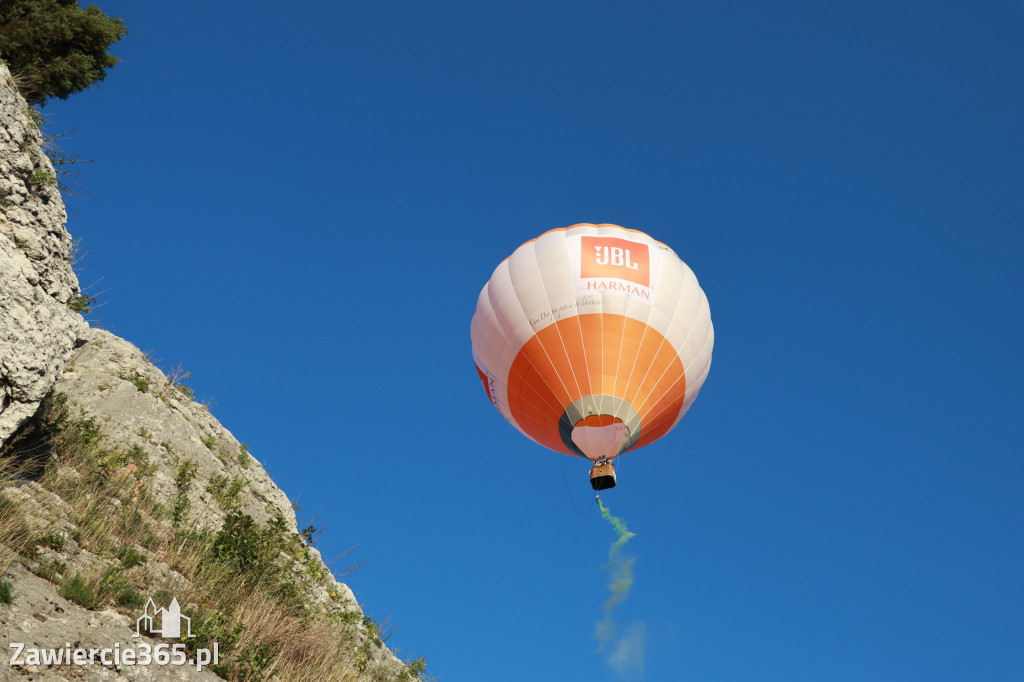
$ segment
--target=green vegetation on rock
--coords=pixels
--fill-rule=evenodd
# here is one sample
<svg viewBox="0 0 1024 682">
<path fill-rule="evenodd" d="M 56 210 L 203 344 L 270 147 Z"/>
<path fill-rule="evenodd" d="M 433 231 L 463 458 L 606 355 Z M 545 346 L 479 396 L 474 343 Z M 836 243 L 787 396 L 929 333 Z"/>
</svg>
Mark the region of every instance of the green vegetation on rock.
<svg viewBox="0 0 1024 682">
<path fill-rule="evenodd" d="M 156 471 L 139 445 L 125 452 L 105 446 L 103 431 L 94 420 L 76 413 L 71 401 L 59 393 L 45 399 L 42 411 L 0 455 L 0 573 L 18 561 L 35 574 L 54 583 L 60 595 L 87 610 L 114 608 L 133 619 L 149 597 L 162 606 L 176 597 L 191 620 L 192 636 L 183 640 L 190 655 L 217 642 L 222 660 L 210 669 L 225 679 L 381 680 L 387 682 L 424 679 L 422 658 L 403 663 L 386 651 L 384 628 L 341 597 L 334 579 L 314 551 L 280 512 L 263 524 L 238 510 L 239 498 L 248 492 L 243 478 L 213 475 L 206 486 L 228 515 L 213 528 L 199 528 L 188 517 L 188 492 L 201 471 L 193 459 L 171 460 L 173 510 L 160 503 L 150 491 Z M 31 471 L 33 481 L 67 505 L 67 518 L 30 533 L 23 506 L 9 498 L 13 476 L 21 477 Z M 13 601 L 13 585 L 0 583 L 0 603 Z M 74 558 L 86 553 L 94 557 L 86 563 Z"/>
</svg>

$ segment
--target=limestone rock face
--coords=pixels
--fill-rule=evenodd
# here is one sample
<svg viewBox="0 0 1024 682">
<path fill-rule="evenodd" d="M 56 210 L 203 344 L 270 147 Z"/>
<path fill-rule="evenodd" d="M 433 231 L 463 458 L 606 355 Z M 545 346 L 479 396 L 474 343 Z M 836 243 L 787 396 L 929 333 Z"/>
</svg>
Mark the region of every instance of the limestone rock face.
<svg viewBox="0 0 1024 682">
<path fill-rule="evenodd" d="M 188 505 L 187 520 L 203 528 L 218 529 L 228 510 L 238 510 L 262 524 L 278 515 L 284 516 L 290 530 L 296 531 L 296 519 L 291 503 L 258 462 L 206 408 L 193 400 L 187 387 L 172 382 L 132 344 L 104 330 L 87 328 L 83 336 L 84 345 L 77 349 L 54 388 L 56 392 L 66 394 L 75 410 L 96 422 L 103 431 L 105 445 L 125 452 L 139 446 L 155 468 L 148 490 L 162 503 L 172 506 L 178 493 L 176 477 L 184 464 L 193 472 L 187 485 Z"/>
<path fill-rule="evenodd" d="M 0 443 L 4 442 L 38 407 L 40 400 L 48 393 L 87 325 L 81 316 L 69 308 L 69 303 L 79 295 L 79 285 L 70 263 L 72 240 L 65 228 L 66 213 L 56 182 L 56 173 L 41 147 L 42 137 L 30 115 L 27 103 L 17 92 L 7 67 L 0 62 Z"/>
</svg>

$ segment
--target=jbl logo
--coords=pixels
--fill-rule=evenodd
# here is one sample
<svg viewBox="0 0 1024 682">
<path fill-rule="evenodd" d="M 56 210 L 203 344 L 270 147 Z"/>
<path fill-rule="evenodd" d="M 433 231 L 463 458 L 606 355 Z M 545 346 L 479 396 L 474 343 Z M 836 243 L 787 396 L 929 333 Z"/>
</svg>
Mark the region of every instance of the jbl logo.
<svg viewBox="0 0 1024 682">
<path fill-rule="evenodd" d="M 582 251 L 581 274 L 582 278 L 607 277 L 628 280 L 643 286 L 649 286 L 649 245 L 618 238 L 583 236 L 581 247 Z"/>
<path fill-rule="evenodd" d="M 595 262 L 599 265 L 605 265 L 624 266 L 630 269 L 637 270 L 640 264 L 631 261 L 631 253 L 629 249 L 624 249 L 619 247 L 599 246 L 595 246 L 596 254 Z"/>
</svg>

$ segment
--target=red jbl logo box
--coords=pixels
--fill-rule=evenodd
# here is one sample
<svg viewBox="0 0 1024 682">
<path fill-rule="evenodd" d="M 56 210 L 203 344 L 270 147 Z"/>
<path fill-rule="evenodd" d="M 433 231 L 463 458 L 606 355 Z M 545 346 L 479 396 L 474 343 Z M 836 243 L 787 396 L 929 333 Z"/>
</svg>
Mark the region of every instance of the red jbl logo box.
<svg viewBox="0 0 1024 682">
<path fill-rule="evenodd" d="M 581 248 L 581 278 L 602 277 L 624 279 L 645 287 L 650 286 L 650 262 L 648 245 L 618 238 L 607 237 L 583 236 Z"/>
</svg>

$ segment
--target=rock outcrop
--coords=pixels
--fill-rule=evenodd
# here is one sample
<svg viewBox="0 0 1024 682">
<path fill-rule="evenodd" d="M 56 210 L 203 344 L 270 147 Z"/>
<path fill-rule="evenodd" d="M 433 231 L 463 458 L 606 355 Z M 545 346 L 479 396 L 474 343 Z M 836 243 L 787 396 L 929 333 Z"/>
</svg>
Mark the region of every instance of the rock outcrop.
<svg viewBox="0 0 1024 682">
<path fill-rule="evenodd" d="M 203 643 L 218 642 L 225 657 L 220 668 L 126 666 L 101 662 L 83 666 L 30 661 L 0 666 L 0 679 L 265 679 L 271 675 L 290 679 L 415 681 L 423 663 L 408 667 L 384 645 L 378 625 L 364 616 L 351 590 L 336 579 L 306 535 L 299 534 L 292 505 L 254 456 L 198 402 L 178 376 L 163 374 L 136 346 L 105 331 L 90 328 L 76 311 L 83 302 L 71 263 L 72 244 L 53 166 L 44 153 L 39 127 L 6 68 L 0 62 L 0 637 L 35 649 L 124 649 L 169 642 L 137 628 L 143 600 L 156 598 L 164 608 L 173 594 L 200 631 L 195 638 L 178 638 L 193 656 Z"/>
<path fill-rule="evenodd" d="M 102 430 L 106 447 L 126 452 L 135 447 L 140 448 L 155 470 L 148 476 L 147 489 L 162 504 L 173 505 L 179 491 L 176 482 L 177 472 L 184 463 L 190 463 L 192 472 L 187 490 L 186 521 L 201 528 L 218 529 L 222 524 L 228 509 L 247 514 L 262 525 L 279 514 L 286 519 L 289 531 L 296 532 L 296 518 L 290 501 L 268 476 L 260 464 L 206 408 L 193 400 L 188 385 L 170 381 L 136 346 L 104 330 L 88 329 L 83 336 L 83 345 L 76 350 L 54 387 L 56 391 L 67 396 L 82 416 L 94 420 Z M 216 491 L 221 481 L 220 503 L 209 489 Z M 236 492 L 226 499 L 233 485 Z"/>
<path fill-rule="evenodd" d="M 42 398 L 48 393 L 86 326 L 81 316 L 70 308 L 80 297 L 79 284 L 70 264 L 72 240 L 65 228 L 66 215 L 57 184 L 57 174 L 44 152 L 42 135 L 26 102 L 18 93 L 8 68 L 0 62 L 0 443 L 5 440 L 36 411 Z"/>
</svg>

